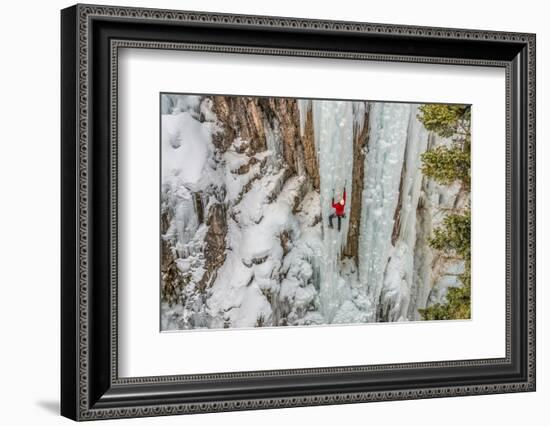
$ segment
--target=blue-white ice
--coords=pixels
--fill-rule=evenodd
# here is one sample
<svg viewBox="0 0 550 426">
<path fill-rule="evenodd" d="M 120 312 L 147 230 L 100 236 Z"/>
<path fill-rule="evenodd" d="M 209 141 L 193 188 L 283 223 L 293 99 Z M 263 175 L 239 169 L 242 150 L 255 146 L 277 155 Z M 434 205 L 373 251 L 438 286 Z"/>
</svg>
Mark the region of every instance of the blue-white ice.
<svg viewBox="0 0 550 426">
<path fill-rule="evenodd" d="M 353 106 L 352 102 L 314 100 L 312 104 L 313 114 L 314 134 L 318 155 L 320 179 L 320 194 L 321 210 L 323 221 L 323 248 L 320 278 L 320 292 L 321 310 L 326 319 L 330 324 L 339 307 L 346 298 L 347 284 L 340 274 L 340 266 L 341 254 L 347 240 L 349 224 L 349 209 L 353 195 L 350 190 L 353 162 L 353 129 L 354 123 Z M 337 202 L 343 195 L 344 185 L 348 185 L 345 211 L 346 217 L 342 222 L 341 231 L 337 230 L 337 221 L 334 221 L 334 228 L 328 228 L 328 216 L 333 213 L 332 202 L 333 196 Z"/>
</svg>

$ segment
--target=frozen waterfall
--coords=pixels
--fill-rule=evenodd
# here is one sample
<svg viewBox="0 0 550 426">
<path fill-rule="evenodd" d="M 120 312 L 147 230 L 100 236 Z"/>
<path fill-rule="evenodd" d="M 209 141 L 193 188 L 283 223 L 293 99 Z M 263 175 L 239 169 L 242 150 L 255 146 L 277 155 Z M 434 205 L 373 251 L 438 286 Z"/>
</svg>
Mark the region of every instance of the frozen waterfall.
<svg viewBox="0 0 550 426">
<path fill-rule="evenodd" d="M 320 292 L 321 310 L 326 319 L 331 322 L 337 310 L 344 300 L 344 294 L 346 290 L 346 283 L 340 274 L 340 256 L 347 239 L 349 220 L 343 219 L 340 232 L 335 219 L 333 229 L 328 227 L 328 217 L 333 213 L 332 202 L 333 196 L 337 202 L 343 195 L 344 185 L 348 183 L 345 213 L 348 219 L 352 196 L 349 186 L 352 177 L 354 122 L 353 106 L 352 102 L 336 101 L 316 101 L 312 101 L 314 131 L 319 163 L 321 215 L 323 219 L 323 257 L 320 270 Z"/>
<path fill-rule="evenodd" d="M 420 154 L 426 150 L 428 133 L 416 117 L 418 106 L 409 104 L 387 103 L 375 103 L 370 112 L 370 128 L 369 151 L 366 157 L 360 239 L 359 269 L 360 281 L 376 308 L 377 320 L 392 321 L 407 319 L 407 313 L 413 288 L 419 285 L 416 275 L 414 260 L 414 253 L 417 240 L 417 208 L 422 184 L 421 161 Z"/>
<path fill-rule="evenodd" d="M 341 324 L 421 320 L 419 309 L 444 301 L 449 287 L 459 286 L 465 263 L 431 249 L 429 240 L 449 212 L 469 207 L 469 193 L 462 194 L 460 184 L 441 185 L 421 171 L 423 152 L 451 142 L 428 132 L 418 118 L 420 104 L 389 102 L 314 100 L 309 99 L 256 101 L 247 98 L 175 96 L 162 97 L 161 269 L 163 274 L 162 329 L 257 327 Z M 340 200 L 346 187 L 345 215 L 339 231 L 337 218 L 329 228 L 329 218 L 335 211 L 331 202 Z"/>
<path fill-rule="evenodd" d="M 384 279 L 384 275 L 391 249 L 391 238 L 393 227 L 393 220 L 399 197 L 399 186 L 401 174 L 401 168 L 407 137 L 408 122 L 411 112 L 410 106 L 405 104 L 381 103 L 375 103 L 371 109 L 369 122 L 370 128 L 369 151 L 366 156 L 360 238 L 359 243 L 359 273 L 360 279 L 370 297 L 376 305 L 381 295 Z"/>
<path fill-rule="evenodd" d="M 321 311 L 327 322 L 332 322 L 344 302 L 350 298 L 351 284 L 342 276 L 343 262 L 341 255 L 347 239 L 349 222 L 349 210 L 353 196 L 362 196 L 358 265 L 360 290 L 368 299 L 373 321 L 394 321 L 417 318 L 417 309 L 410 309 L 411 298 L 416 301 L 418 294 L 426 295 L 430 282 L 422 271 L 426 270 L 426 262 L 430 262 L 429 250 L 424 250 L 421 258 L 415 256 L 416 243 L 420 240 L 421 250 L 431 229 L 422 229 L 422 225 L 418 225 L 417 208 L 422 188 L 421 155 L 427 148 L 428 133 L 417 117 L 418 105 L 398 103 L 372 103 L 369 115 L 369 150 L 365 158 L 363 194 L 355 194 L 351 192 L 354 132 L 360 131 L 365 115 L 365 104 L 357 102 L 302 101 L 299 106 L 301 120 L 305 120 L 308 108 L 312 108 L 315 140 L 318 154 L 320 177 L 320 195 L 323 234 L 322 257 L 320 261 L 320 289 L 319 294 Z M 339 233 L 335 222 L 334 230 L 328 227 L 328 217 L 333 211 L 331 205 L 333 190 L 337 201 L 347 181 L 346 219 L 342 220 L 342 228 Z"/>
</svg>

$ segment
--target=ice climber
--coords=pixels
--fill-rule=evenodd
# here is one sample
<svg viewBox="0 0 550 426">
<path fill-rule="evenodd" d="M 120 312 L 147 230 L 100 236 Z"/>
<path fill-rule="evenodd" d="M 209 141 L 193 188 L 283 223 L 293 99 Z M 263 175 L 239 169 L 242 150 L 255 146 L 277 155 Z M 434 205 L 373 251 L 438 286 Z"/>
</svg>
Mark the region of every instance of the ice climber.
<svg viewBox="0 0 550 426">
<path fill-rule="evenodd" d="M 332 206 L 335 210 L 329 217 L 329 227 L 333 229 L 333 218 L 337 216 L 338 222 L 338 231 L 342 230 L 341 229 L 341 224 L 342 218 L 345 218 L 345 210 L 346 194 L 346 190 L 344 186 L 343 195 L 339 202 L 335 203 L 334 197 L 334 193 L 333 191 Z"/>
</svg>

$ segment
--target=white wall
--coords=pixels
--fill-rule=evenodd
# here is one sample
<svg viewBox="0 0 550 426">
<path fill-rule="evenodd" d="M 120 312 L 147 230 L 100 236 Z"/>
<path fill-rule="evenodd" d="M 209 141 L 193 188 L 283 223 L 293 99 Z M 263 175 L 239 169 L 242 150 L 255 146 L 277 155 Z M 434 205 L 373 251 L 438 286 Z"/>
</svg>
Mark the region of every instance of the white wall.
<svg viewBox="0 0 550 426">
<path fill-rule="evenodd" d="M 12 2 L 2 4 L 0 86 L 0 183 L 1 187 L 0 234 L 0 322 L 1 326 L 0 375 L 1 418 L 3 424 L 67 424 L 68 420 L 58 417 L 59 371 L 59 78 L 59 10 L 72 2 L 57 0 Z M 543 2 L 534 0 L 515 1 L 503 0 L 494 1 L 464 0 L 457 2 L 396 0 L 380 2 L 360 2 L 356 0 L 318 1 L 275 0 L 268 2 L 245 0 L 159 0 L 107 1 L 103 4 L 124 4 L 136 6 L 364 21 L 374 22 L 536 32 L 538 37 L 538 200 L 538 389 L 536 393 L 321 407 L 121 421 L 133 424 L 244 425 L 298 424 L 305 422 L 327 425 L 351 423 L 426 425 L 434 424 L 461 425 L 490 421 L 494 425 L 517 425 L 530 420 L 543 425 L 550 396 L 550 377 L 548 345 L 550 332 L 550 317 L 546 310 L 550 294 L 546 287 L 549 277 L 549 228 L 544 219 L 550 216 L 550 204 L 543 188 L 550 184 L 549 147 L 547 143 L 550 133 L 543 125 L 550 114 L 548 83 L 550 72 L 550 34 Z"/>
</svg>

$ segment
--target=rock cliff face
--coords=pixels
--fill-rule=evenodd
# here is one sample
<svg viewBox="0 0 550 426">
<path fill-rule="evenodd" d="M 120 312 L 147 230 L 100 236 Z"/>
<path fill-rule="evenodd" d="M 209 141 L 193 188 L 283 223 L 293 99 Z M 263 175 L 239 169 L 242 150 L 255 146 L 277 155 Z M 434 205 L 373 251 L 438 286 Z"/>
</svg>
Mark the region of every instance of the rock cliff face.
<svg viewBox="0 0 550 426">
<path fill-rule="evenodd" d="M 461 266 L 451 259 L 444 259 L 429 248 L 427 241 L 435 226 L 441 223 L 445 207 L 469 202 L 469 195 L 458 188 L 449 190 L 422 176 L 420 169 L 420 154 L 430 146 L 445 142 L 428 133 L 416 119 L 416 105 L 357 102 L 311 101 L 282 98 L 164 95 L 162 102 L 161 275 L 161 329 L 166 330 L 200 328 L 248 327 L 409 320 L 419 320 L 418 309 L 443 299 L 448 285 L 456 285 Z M 332 197 L 340 195 L 345 185 L 347 192 L 346 216 L 341 231 L 327 227 Z"/>
<path fill-rule="evenodd" d="M 215 145 L 221 152 L 225 152 L 237 138 L 248 143 L 246 152 L 249 156 L 269 149 L 281 154 L 289 171 L 289 176 L 298 174 L 307 176 L 314 188 L 318 188 L 319 176 L 313 132 L 311 110 L 308 113 L 304 134 L 300 134 L 300 118 L 296 99 L 274 98 L 260 98 L 213 96 L 213 111 L 224 129 L 214 137 Z"/>
<path fill-rule="evenodd" d="M 207 230 L 204 240 L 205 245 L 204 250 L 205 263 L 204 265 L 205 271 L 199 283 L 198 287 L 200 291 L 204 291 L 215 280 L 218 270 L 225 261 L 225 254 L 226 244 L 225 240 L 227 233 L 226 208 L 223 203 L 216 203 L 211 205 L 208 213 Z"/>
</svg>

